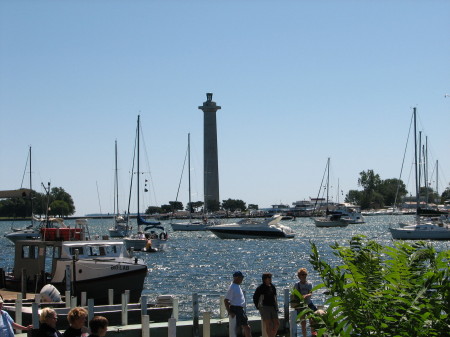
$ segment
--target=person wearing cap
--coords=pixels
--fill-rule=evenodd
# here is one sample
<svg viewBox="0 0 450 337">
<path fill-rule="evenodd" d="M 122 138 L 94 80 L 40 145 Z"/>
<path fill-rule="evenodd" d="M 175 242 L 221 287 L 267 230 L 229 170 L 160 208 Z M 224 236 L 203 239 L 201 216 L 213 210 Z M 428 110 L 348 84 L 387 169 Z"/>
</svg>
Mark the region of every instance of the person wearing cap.
<svg viewBox="0 0 450 337">
<path fill-rule="evenodd" d="M 32 329 L 32 325 L 30 325 L 26 327 L 16 323 L 14 321 L 10 316 L 4 309 L 3 311 L 3 306 L 4 302 L 2 297 L 0 295 L 0 336 L 10 337 L 14 337 L 14 333 L 13 329 L 24 330 L 30 330 Z"/>
<path fill-rule="evenodd" d="M 266 333 L 268 337 L 275 337 L 277 333 L 280 323 L 278 317 L 278 311 L 277 294 L 275 286 L 272 283 L 272 273 L 262 273 L 262 284 L 258 286 L 253 296 L 253 301 L 256 307 L 259 311 L 265 327 Z"/>
<path fill-rule="evenodd" d="M 243 280 L 244 276 L 241 271 L 237 271 L 233 273 L 233 281 L 230 285 L 225 297 L 224 303 L 229 316 L 232 317 L 236 317 L 236 326 L 240 326 L 242 330 L 245 337 L 251 337 L 251 329 L 248 323 L 248 319 L 245 312 L 245 307 L 246 303 L 244 294 L 240 286 Z"/>
</svg>

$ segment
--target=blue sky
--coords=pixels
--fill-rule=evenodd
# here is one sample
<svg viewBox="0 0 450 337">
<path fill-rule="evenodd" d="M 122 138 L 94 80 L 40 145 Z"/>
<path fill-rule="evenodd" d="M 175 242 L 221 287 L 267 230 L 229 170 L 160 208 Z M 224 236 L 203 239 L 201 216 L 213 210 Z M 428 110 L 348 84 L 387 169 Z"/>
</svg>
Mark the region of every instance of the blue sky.
<svg viewBox="0 0 450 337">
<path fill-rule="evenodd" d="M 450 2 L 444 1 L 90 1 L 22 1 L 0 0 L 0 158 L 0 190 L 20 187 L 29 145 L 33 150 L 33 179 L 35 189 L 41 192 L 40 181 L 62 187 L 73 196 L 78 214 L 113 211 L 114 141 L 119 143 L 120 209 L 126 208 L 137 114 L 141 115 L 146 154 L 141 156 L 143 170 L 151 173 L 153 185 L 143 198 L 144 205 L 160 205 L 175 199 L 187 145 L 187 133 L 191 133 L 192 163 L 192 200 L 203 200 L 203 115 L 198 108 L 206 99 L 206 92 L 214 92 L 213 98 L 222 108 L 218 113 L 220 199 L 239 199 L 265 207 L 278 203 L 290 203 L 317 195 L 327 159 L 331 156 L 331 195 L 337 195 L 337 181 L 344 192 L 356 188 L 360 171 L 372 169 L 384 179 L 398 178 L 413 107 L 417 107 L 420 128 L 428 138 L 430 171 L 438 159 L 440 192 L 448 186 L 450 177 L 449 132 L 450 93 Z M 412 160 L 410 156 L 402 177 L 412 191 L 412 179 L 409 175 Z M 188 199 L 187 182 L 184 178 L 178 199 L 185 203 Z"/>
</svg>

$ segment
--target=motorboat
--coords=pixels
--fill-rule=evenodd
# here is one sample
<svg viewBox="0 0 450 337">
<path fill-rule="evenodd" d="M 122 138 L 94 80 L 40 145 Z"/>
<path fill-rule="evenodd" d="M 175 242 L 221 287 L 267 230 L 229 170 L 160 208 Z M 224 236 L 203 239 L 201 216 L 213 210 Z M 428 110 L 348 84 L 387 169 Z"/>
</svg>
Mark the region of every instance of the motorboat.
<svg viewBox="0 0 450 337">
<path fill-rule="evenodd" d="M 188 222 L 173 222 L 172 221 L 171 226 L 174 231 L 206 231 L 208 230 L 210 226 L 214 225 L 215 224 L 209 222 L 195 221 L 190 221 Z"/>
<path fill-rule="evenodd" d="M 393 239 L 402 240 L 450 240 L 450 227 L 448 223 L 446 224 L 423 223 L 419 223 L 415 225 L 408 225 L 398 228 L 389 228 Z"/>
<path fill-rule="evenodd" d="M 48 217 L 50 218 L 43 219 L 35 218 L 34 221 L 39 222 L 39 225 L 32 227 L 31 225 L 25 228 L 19 229 L 13 229 L 12 232 L 3 235 L 12 242 L 15 243 L 20 240 L 37 240 L 41 239 L 41 234 L 48 235 L 52 232 L 56 232 L 57 228 L 61 234 L 64 232 L 66 227 L 62 218 Z M 80 219 L 76 220 L 80 222 Z"/>
<path fill-rule="evenodd" d="M 235 223 L 222 224 L 211 226 L 207 229 L 210 231 L 221 239 L 230 239 L 253 238 L 265 238 L 269 239 L 280 238 L 292 238 L 296 235 L 291 228 L 287 226 L 279 224 L 282 218 L 282 215 L 275 215 L 272 217 L 264 220 L 260 220 L 249 218 L 243 219 Z"/>
<path fill-rule="evenodd" d="M 87 298 L 93 299 L 96 304 L 108 304 L 108 289 L 114 289 L 114 301 L 120 304 L 120 297 L 123 292 L 130 290 L 130 302 L 138 302 L 142 292 L 145 278 L 147 274 L 147 266 L 143 261 L 130 255 L 126 249 L 122 241 L 110 240 L 84 240 L 76 241 L 54 240 L 20 240 L 15 243 L 15 255 L 13 272 L 4 274 L 5 288 L 16 291 L 23 290 L 23 284 L 29 289 L 39 289 L 50 283 L 62 293 L 70 288 L 72 295 L 81 298 L 81 293 L 86 292 Z"/>
</svg>

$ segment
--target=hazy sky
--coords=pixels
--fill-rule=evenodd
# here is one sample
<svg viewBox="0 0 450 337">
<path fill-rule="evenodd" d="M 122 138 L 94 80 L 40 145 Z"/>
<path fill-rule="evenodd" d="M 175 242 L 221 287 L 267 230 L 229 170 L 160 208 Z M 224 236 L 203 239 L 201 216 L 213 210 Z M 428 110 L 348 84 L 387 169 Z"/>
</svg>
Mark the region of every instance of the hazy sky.
<svg viewBox="0 0 450 337">
<path fill-rule="evenodd" d="M 34 189 L 43 192 L 39 185 L 50 181 L 53 187 L 62 187 L 73 196 L 77 215 L 113 211 L 114 143 L 117 138 L 119 150 L 120 208 L 126 210 L 137 116 L 141 115 L 143 134 L 141 168 L 153 183 L 142 198 L 145 205 L 161 205 L 175 199 L 187 146 L 187 133 L 191 133 L 193 201 L 203 199 L 203 114 L 198 108 L 206 99 L 206 92 L 214 93 L 213 100 L 223 108 L 217 114 L 220 192 L 220 199 L 239 199 L 265 207 L 278 203 L 290 203 L 317 195 L 327 160 L 331 156 L 331 193 L 336 200 L 338 182 L 345 195 L 351 189 L 358 189 L 357 183 L 360 171 L 372 169 L 384 179 L 399 177 L 413 106 L 417 107 L 419 127 L 428 138 L 430 175 L 439 159 L 439 193 L 448 186 L 450 177 L 450 97 L 444 98 L 450 91 L 450 1 L 210 1 L 116 1 L 112 0 L 42 1 L 0 0 L 0 189 L 20 188 L 25 169 L 28 147 L 32 145 Z M 412 192 L 411 152 L 409 148 L 402 178 Z M 187 179 L 182 180 L 179 199 L 185 204 L 188 199 Z"/>
</svg>

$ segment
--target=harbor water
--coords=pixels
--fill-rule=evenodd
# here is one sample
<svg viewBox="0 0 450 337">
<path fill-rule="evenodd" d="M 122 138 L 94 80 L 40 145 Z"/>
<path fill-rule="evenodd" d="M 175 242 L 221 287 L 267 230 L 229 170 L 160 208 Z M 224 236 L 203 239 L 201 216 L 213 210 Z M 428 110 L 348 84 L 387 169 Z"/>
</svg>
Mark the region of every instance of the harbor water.
<svg viewBox="0 0 450 337">
<path fill-rule="evenodd" d="M 252 301 L 252 294 L 261 282 L 261 273 L 270 271 L 273 275 L 273 283 L 277 287 L 280 307 L 284 304 L 283 294 L 285 289 L 291 288 L 297 280 L 296 271 L 301 267 L 306 267 L 309 273 L 308 278 L 314 285 L 322 282 L 308 262 L 311 249 L 310 242 L 315 242 L 322 257 L 331 263 L 336 262 L 330 246 L 336 242 L 342 245 L 347 245 L 350 238 L 356 235 L 363 235 L 384 245 L 394 245 L 388 228 L 401 221 L 412 220 L 412 216 L 382 216 L 366 217 L 366 223 L 340 228 L 317 228 L 310 218 L 298 218 L 292 221 L 283 221 L 284 225 L 292 227 L 296 234 L 295 239 L 253 239 L 223 240 L 208 232 L 172 232 L 169 222 L 162 222 L 169 235 L 169 240 L 165 251 L 154 253 L 133 252 L 137 256 L 146 261 L 149 271 L 145 282 L 143 294 L 147 295 L 152 302 L 159 295 L 172 295 L 179 299 L 179 319 L 192 319 L 192 293 L 198 293 L 200 312 L 210 311 L 215 319 L 219 316 L 219 304 L 220 296 L 225 294 L 232 279 L 232 273 L 237 270 L 242 271 L 245 276 L 242 287 L 246 293 L 248 315 L 258 315 Z M 29 223 L 25 222 L 0 221 L 0 228 L 2 253 L 0 257 L 0 267 L 10 271 L 13 266 L 14 245 L 3 236 L 12 227 L 23 227 Z M 107 235 L 113 219 L 88 219 L 90 235 Z M 438 251 L 450 249 L 450 241 L 431 241 Z M 322 305 L 326 296 L 320 291 L 315 292 L 312 299 L 316 305 Z M 66 225 L 74 224 L 74 220 L 65 220 Z M 226 219 L 228 223 L 237 219 Z"/>
</svg>

